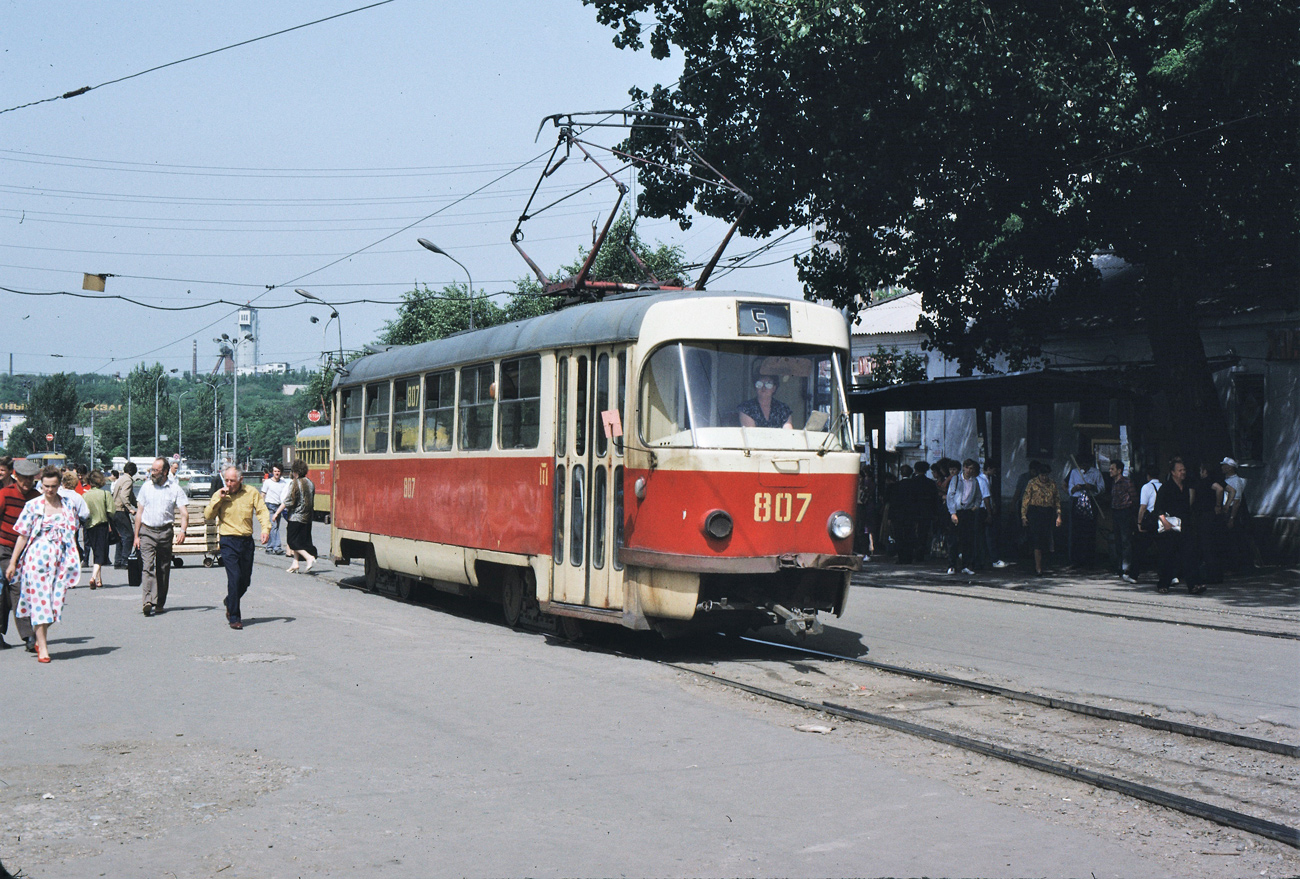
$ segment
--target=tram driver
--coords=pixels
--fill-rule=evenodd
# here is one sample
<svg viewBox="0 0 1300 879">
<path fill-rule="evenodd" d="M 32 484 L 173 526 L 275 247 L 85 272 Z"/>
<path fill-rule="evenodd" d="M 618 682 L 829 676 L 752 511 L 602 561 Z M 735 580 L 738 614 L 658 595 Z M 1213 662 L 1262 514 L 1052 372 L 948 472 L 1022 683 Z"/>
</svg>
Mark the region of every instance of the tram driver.
<svg viewBox="0 0 1300 879">
<path fill-rule="evenodd" d="M 754 369 L 754 377 L 755 397 L 745 401 L 737 407 L 741 426 L 746 428 L 767 427 L 793 429 L 791 408 L 773 397 L 779 380 L 777 376 L 762 374 L 761 369 Z"/>
</svg>

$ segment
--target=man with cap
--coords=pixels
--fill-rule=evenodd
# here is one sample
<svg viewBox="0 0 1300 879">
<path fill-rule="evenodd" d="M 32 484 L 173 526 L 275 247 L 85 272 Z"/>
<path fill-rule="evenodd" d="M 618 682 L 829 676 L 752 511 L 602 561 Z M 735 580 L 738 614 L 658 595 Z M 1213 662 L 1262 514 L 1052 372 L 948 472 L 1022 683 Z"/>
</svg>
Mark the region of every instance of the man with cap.
<svg viewBox="0 0 1300 879">
<path fill-rule="evenodd" d="M 35 480 L 41 469 L 37 463 L 21 457 L 15 461 L 13 467 L 14 476 L 12 483 L 0 490 L 0 650 L 10 646 L 2 639 L 7 630 L 9 615 L 17 610 L 19 599 L 19 584 L 16 579 L 10 583 L 2 573 L 7 569 L 18 536 L 14 526 L 26 503 L 41 494 L 35 487 Z M 26 642 L 29 652 L 35 652 L 35 633 L 29 619 L 14 616 L 19 637 Z"/>
<path fill-rule="evenodd" d="M 1220 464 L 1226 486 L 1230 491 L 1224 502 L 1224 517 L 1229 534 L 1228 549 L 1228 562 L 1234 571 L 1247 567 L 1252 559 L 1253 553 L 1250 548 L 1246 519 L 1247 514 L 1244 504 L 1245 481 L 1237 472 L 1237 462 L 1233 458 L 1225 456 Z"/>
</svg>

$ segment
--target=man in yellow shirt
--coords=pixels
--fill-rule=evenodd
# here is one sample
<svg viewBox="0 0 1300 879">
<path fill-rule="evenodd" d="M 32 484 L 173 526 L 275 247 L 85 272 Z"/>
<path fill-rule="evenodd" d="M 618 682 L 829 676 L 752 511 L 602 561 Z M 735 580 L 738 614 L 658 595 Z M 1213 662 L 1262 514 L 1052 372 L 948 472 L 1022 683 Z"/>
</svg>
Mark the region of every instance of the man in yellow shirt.
<svg viewBox="0 0 1300 879">
<path fill-rule="evenodd" d="M 250 586 L 254 552 L 252 521 L 255 515 L 261 524 L 261 543 L 266 544 L 270 530 L 270 518 L 260 491 L 244 485 L 242 472 L 232 465 L 223 472 L 224 486 L 214 493 L 204 511 L 205 521 L 216 521 L 220 538 L 221 556 L 228 580 L 228 592 L 225 602 L 228 623 L 232 629 L 242 629 L 240 600 Z"/>
</svg>

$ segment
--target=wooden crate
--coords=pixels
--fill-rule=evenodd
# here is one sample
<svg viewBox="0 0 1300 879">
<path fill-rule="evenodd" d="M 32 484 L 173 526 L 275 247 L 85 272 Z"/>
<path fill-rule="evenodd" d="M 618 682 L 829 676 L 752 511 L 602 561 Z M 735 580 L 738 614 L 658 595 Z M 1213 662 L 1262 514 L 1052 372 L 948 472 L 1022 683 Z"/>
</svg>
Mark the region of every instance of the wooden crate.
<svg viewBox="0 0 1300 879">
<path fill-rule="evenodd" d="M 173 542 L 173 554 L 175 566 L 201 562 L 205 567 L 211 567 L 219 557 L 220 548 L 216 524 L 206 522 L 203 517 L 203 511 L 206 505 L 205 501 L 193 501 L 188 504 L 189 522 L 184 544 Z M 180 517 L 178 512 L 173 536 L 179 534 Z"/>
</svg>

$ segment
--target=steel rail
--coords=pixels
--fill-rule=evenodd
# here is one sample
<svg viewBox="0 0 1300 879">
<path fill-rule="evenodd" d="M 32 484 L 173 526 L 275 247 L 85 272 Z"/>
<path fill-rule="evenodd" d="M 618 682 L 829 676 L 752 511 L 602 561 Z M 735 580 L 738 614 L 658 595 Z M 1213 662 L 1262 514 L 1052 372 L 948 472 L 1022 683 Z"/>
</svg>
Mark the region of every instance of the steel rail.
<svg viewBox="0 0 1300 879">
<path fill-rule="evenodd" d="M 957 593 L 942 589 L 900 585 L 857 583 L 851 584 L 865 588 L 889 589 L 977 599 L 991 602 L 1012 604 L 1025 607 L 1093 615 L 1109 618 L 1166 624 L 1246 635 L 1292 640 L 1300 640 L 1300 633 L 1284 632 L 1232 626 L 1174 620 L 1151 616 L 1079 608 L 967 593 Z"/>
<path fill-rule="evenodd" d="M 1300 848 L 1300 829 L 1248 815 L 1159 789 L 938 729 L 824 702 L 818 703 L 732 680 L 670 662 L 663 662 L 668 666 L 757 696 L 858 722 L 862 722 L 968 750 L 987 756 L 1119 793 L 1190 815 Z"/>
<path fill-rule="evenodd" d="M 758 639 L 747 636 L 738 636 L 744 641 L 857 664 L 883 671 L 983 692 L 1007 698 L 1103 719 L 1118 721 L 1151 729 L 1294 758 L 1300 757 L 1300 746 L 1226 732 L 1205 727 L 1090 705 L 985 683 L 852 657 L 819 651 L 809 648 Z"/>
</svg>

